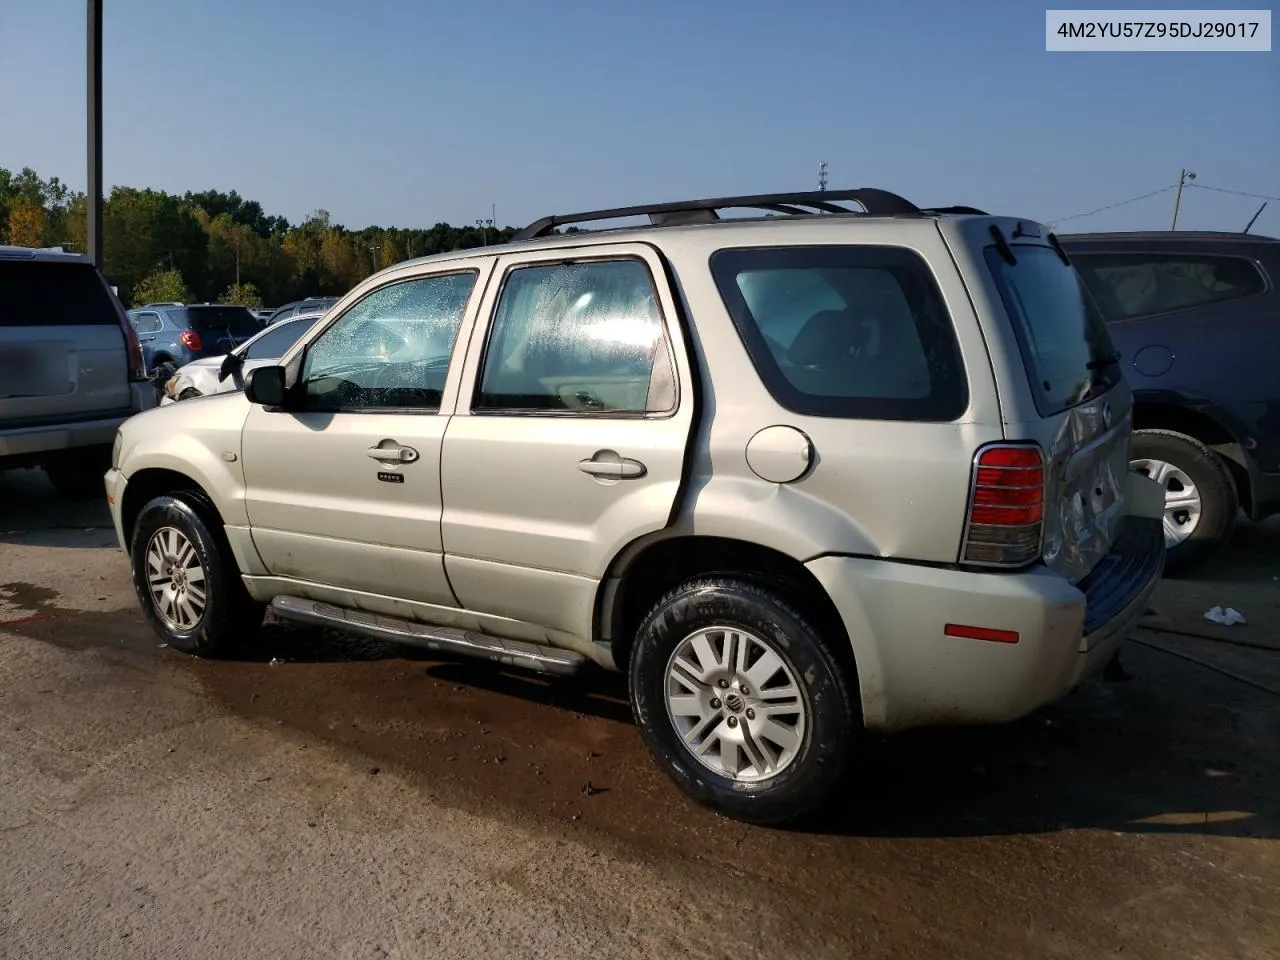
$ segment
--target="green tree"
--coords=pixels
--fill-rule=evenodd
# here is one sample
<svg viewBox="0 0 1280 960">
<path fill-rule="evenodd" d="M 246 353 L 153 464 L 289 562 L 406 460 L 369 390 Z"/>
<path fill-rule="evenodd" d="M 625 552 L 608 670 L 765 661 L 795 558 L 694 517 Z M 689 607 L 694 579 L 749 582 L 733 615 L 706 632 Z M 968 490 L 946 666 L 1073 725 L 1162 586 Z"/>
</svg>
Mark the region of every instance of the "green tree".
<svg viewBox="0 0 1280 960">
<path fill-rule="evenodd" d="M 39 204 L 23 200 L 13 204 L 8 213 L 7 243 L 15 246 L 32 247 L 41 247 L 44 243 L 48 217 L 44 207 Z"/>
<path fill-rule="evenodd" d="M 251 283 L 233 284 L 220 297 L 221 302 L 249 307 L 263 307 L 263 301 L 256 287 Z"/>
<path fill-rule="evenodd" d="M 115 186 L 104 205 L 104 259 L 106 272 L 119 287 L 127 303 L 133 300 L 134 287 L 158 271 L 173 270 L 181 274 L 194 293 L 204 299 L 212 297 L 221 286 L 210 289 L 207 258 L 208 236 L 193 215 L 178 198 L 160 191 Z"/>
<path fill-rule="evenodd" d="M 154 302 L 187 302 L 191 296 L 180 272 L 174 269 L 159 270 L 144 277 L 133 288 L 132 302 L 135 307 Z"/>
</svg>

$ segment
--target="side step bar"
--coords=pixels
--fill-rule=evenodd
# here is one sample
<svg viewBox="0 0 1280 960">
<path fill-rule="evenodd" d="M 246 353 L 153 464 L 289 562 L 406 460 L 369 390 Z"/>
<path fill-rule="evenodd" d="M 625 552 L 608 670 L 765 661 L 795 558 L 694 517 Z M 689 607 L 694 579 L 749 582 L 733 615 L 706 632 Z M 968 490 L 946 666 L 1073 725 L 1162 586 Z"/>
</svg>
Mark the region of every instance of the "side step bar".
<svg viewBox="0 0 1280 960">
<path fill-rule="evenodd" d="M 575 675 L 586 662 L 586 658 L 577 652 L 516 640 L 502 639 L 455 628 L 438 627 L 290 596 L 277 596 L 271 602 L 271 610 L 282 619 L 348 631 L 379 639 L 398 642 L 433 650 L 471 656 L 541 673 L 563 676 Z"/>
</svg>

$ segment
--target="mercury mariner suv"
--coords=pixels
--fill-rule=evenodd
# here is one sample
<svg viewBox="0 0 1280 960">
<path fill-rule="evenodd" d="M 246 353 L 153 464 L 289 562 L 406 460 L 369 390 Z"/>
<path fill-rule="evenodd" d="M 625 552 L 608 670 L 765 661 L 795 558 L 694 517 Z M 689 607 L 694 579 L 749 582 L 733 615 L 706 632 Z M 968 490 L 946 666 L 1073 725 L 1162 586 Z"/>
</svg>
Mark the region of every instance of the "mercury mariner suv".
<svg viewBox="0 0 1280 960">
<path fill-rule="evenodd" d="M 1142 613 L 1164 567 L 1163 490 L 1130 469 L 1131 399 L 1103 320 L 1060 243 L 1043 225 L 960 207 L 924 209 L 878 188 L 702 200 L 544 217 L 509 243 L 404 262 L 356 286 L 275 363 L 250 371 L 242 389 L 157 408 L 121 427 L 105 489 L 145 615 L 168 644 L 207 657 L 251 641 L 267 607 L 277 616 L 562 675 L 592 664 L 627 674 L 636 723 L 658 765 L 692 798 L 739 819 L 770 824 L 805 816 L 832 794 L 864 731 L 1008 722 L 1058 698 L 1106 662 Z M 649 217 L 649 225 L 560 232 L 559 226 Z"/>
</svg>

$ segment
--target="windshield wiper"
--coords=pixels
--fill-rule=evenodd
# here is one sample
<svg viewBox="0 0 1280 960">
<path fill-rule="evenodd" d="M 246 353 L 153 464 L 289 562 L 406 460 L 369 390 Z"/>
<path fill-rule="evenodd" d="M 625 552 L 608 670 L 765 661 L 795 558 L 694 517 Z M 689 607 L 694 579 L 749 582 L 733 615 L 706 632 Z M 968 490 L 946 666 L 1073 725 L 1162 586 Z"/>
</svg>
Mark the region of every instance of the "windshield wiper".
<svg viewBox="0 0 1280 960">
<path fill-rule="evenodd" d="M 1091 370 L 1099 370 L 1114 365 L 1118 365 L 1122 355 L 1117 351 L 1110 351 L 1090 360 L 1086 364 L 1086 369 Z"/>
</svg>

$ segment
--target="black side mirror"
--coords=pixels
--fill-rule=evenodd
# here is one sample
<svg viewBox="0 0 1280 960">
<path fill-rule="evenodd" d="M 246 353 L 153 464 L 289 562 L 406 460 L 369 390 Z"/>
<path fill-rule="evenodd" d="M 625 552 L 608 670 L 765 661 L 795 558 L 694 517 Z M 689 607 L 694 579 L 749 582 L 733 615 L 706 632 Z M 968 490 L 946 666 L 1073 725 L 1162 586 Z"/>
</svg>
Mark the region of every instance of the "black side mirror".
<svg viewBox="0 0 1280 960">
<path fill-rule="evenodd" d="M 225 381 L 228 377 L 233 375 L 236 389 L 244 389 L 244 381 L 241 373 L 244 361 L 243 357 L 234 353 L 229 353 L 225 357 L 219 371 L 218 378 L 219 382 Z"/>
<path fill-rule="evenodd" d="M 282 407 L 286 396 L 285 377 L 285 368 L 278 366 L 264 366 L 251 371 L 244 382 L 244 393 L 249 402 L 267 407 Z"/>
</svg>

